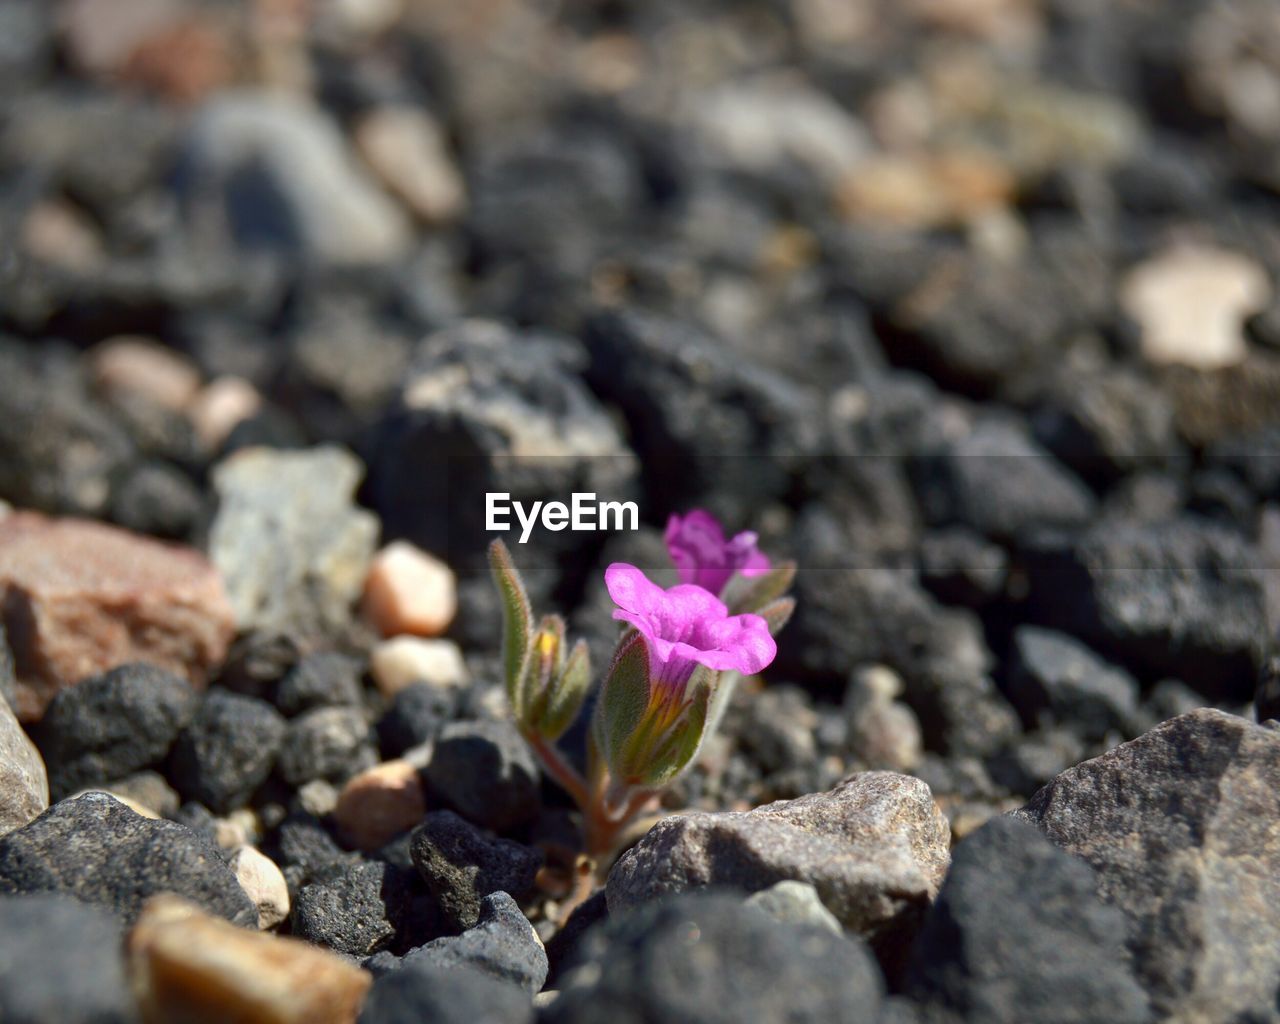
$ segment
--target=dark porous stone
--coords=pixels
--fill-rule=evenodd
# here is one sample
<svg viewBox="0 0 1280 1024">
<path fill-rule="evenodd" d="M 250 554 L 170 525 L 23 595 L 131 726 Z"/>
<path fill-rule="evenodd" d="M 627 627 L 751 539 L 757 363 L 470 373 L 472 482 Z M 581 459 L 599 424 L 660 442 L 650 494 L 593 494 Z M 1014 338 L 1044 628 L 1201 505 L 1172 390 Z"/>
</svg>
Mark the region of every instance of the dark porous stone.
<svg viewBox="0 0 1280 1024">
<path fill-rule="evenodd" d="M 922 584 L 942 603 L 979 609 L 999 597 L 1004 587 L 1009 560 L 1003 548 L 966 527 L 950 527 L 928 532 L 920 540 L 920 572 Z"/>
<path fill-rule="evenodd" d="M 357 659 L 338 653 L 323 652 L 306 656 L 291 669 L 280 682 L 275 701 L 277 707 L 285 716 L 293 717 L 311 709 L 322 707 L 362 706 L 363 690 L 361 682 L 362 666 Z"/>
<path fill-rule="evenodd" d="M 476 824 L 501 832 L 529 821 L 537 814 L 539 803 L 539 771 L 533 756 L 515 728 L 506 722 L 467 722 L 448 725 L 442 730 L 424 774 L 430 788 L 464 817 Z"/>
<path fill-rule="evenodd" d="M 1014 632 L 1012 665 L 1006 690 L 1028 726 L 1035 726 L 1043 718 L 1076 730 L 1086 740 L 1100 740 L 1112 729 L 1130 737 L 1137 731 L 1138 684 L 1127 672 L 1108 664 L 1085 645 L 1067 635 L 1034 626 L 1021 626 Z"/>
<path fill-rule="evenodd" d="M 1033 526 L 1084 526 L 1094 514 L 1094 499 L 1089 489 L 1052 455 L 1034 442 L 1022 427 L 999 419 L 980 422 L 968 435 L 948 446 L 941 454 L 919 460 L 913 473 L 917 494 L 927 520 L 938 525 L 962 524 L 987 537 L 1009 541 Z"/>
<path fill-rule="evenodd" d="M 436 900 L 447 923 L 459 931 L 475 926 L 479 918 L 482 899 L 495 891 L 504 891 L 517 899 L 525 897 L 532 888 L 543 859 L 539 852 L 514 841 L 490 838 L 452 811 L 429 812 L 423 824 L 412 833 L 410 847 L 413 861 Z"/>
<path fill-rule="evenodd" d="M 377 732 L 383 757 L 387 759 L 398 757 L 407 751 L 435 738 L 446 723 L 454 717 L 457 709 L 458 697 L 454 689 L 422 683 L 413 683 L 398 692 L 377 723 Z"/>
<path fill-rule="evenodd" d="M 560 995 L 546 1012 L 547 1024 L 591 1024 L 603 1020 L 624 1024 L 654 1024 L 676 1020 L 686 1024 L 737 1024 L 747 1020 L 763 1024 L 875 1024 L 885 987 L 876 962 L 861 942 L 814 927 L 781 923 L 727 893 L 686 894 L 613 918 L 589 932 L 574 965 L 563 975 Z"/>
<path fill-rule="evenodd" d="M 295 880 L 305 885 L 316 878 L 344 870 L 360 859 L 357 854 L 345 851 L 317 819 L 300 814 L 285 819 L 275 831 L 264 851 L 284 869 L 287 877 L 292 873 Z"/>
<path fill-rule="evenodd" d="M 1267 662 L 1262 671 L 1254 698 L 1255 711 L 1258 722 L 1264 722 L 1270 719 L 1280 719 L 1280 657 L 1272 656 Z"/>
<path fill-rule="evenodd" d="M 1032 827 L 1011 818 L 995 818 L 960 843 L 945 882 L 917 940 L 906 981 L 906 993 L 920 1002 L 958 1014 L 965 1022 L 995 1024 L 1012 1021 L 1092 1022 L 1105 1020 L 1114 1024 L 1139 1024 L 1150 1019 L 1145 993 L 1135 980 L 1124 953 L 1125 918 L 1121 911 L 1103 904 L 1096 895 L 1094 876 L 1086 863 L 1059 850 Z"/>
<path fill-rule="evenodd" d="M 1104 654 L 1143 674 L 1178 677 L 1212 698 L 1248 700 L 1256 683 L 1268 634 L 1264 575 L 1258 567 L 1264 563 L 1257 549 L 1235 531 L 1187 516 L 1167 524 L 1101 522 L 1076 542 L 1052 534 L 1040 537 L 1026 550 L 1033 613 L 1041 622 L 1080 637 Z"/>
<path fill-rule="evenodd" d="M 164 538 L 183 539 L 190 534 L 202 511 L 202 498 L 200 490 L 188 475 L 176 467 L 164 462 L 154 461 L 140 464 L 131 470 L 114 489 L 111 502 L 110 517 L 112 521 L 130 530 Z"/>
<path fill-rule="evenodd" d="M 412 969 L 424 965 L 445 969 L 467 966 L 473 967 L 501 980 L 521 987 L 531 996 L 539 991 L 545 982 L 549 968 L 546 952 L 532 925 L 509 895 L 501 891 L 484 897 L 477 925 L 459 935 L 439 938 L 405 954 L 402 969 Z"/>
<path fill-rule="evenodd" d="M 84 902 L 109 907 L 131 924 L 149 895 L 171 891 L 238 925 L 257 927 L 258 912 L 211 841 L 181 824 L 142 817 L 109 795 L 93 792 L 57 804 L 23 828 L 0 838 L 0 893 L 62 892 Z"/>
<path fill-rule="evenodd" d="M 1275 842 L 1275 824 L 1280 815 L 1280 731 L 1212 709 L 1201 709 L 1164 723 L 1135 740 L 1062 773 L 1035 796 L 1017 816 L 1038 825 L 1052 842 L 1087 861 L 1095 869 L 1100 897 L 1125 913 L 1129 921 L 1127 942 L 1137 976 L 1161 1019 L 1265 1020 L 1274 1017 L 1280 982 L 1280 853 Z"/>
<path fill-rule="evenodd" d="M 622 856 L 611 870 L 606 889 L 611 916 L 677 892 L 712 887 L 727 887 L 754 893 L 787 879 L 812 883 L 825 905 L 847 929 L 869 940 L 888 964 L 899 962 L 945 873 L 949 858 L 950 829 L 926 785 L 918 779 L 889 772 L 870 772 L 853 775 L 831 791 L 766 805 L 747 812 L 693 813 L 664 818 Z"/>
<path fill-rule="evenodd" d="M 293 934 L 342 953 L 365 958 L 384 949 L 394 953 L 433 937 L 440 932 L 422 899 L 418 898 L 421 883 L 414 873 L 380 861 L 358 860 L 343 866 L 333 864 L 322 870 L 320 878 L 302 887 L 292 901 L 291 924 Z"/>
<path fill-rule="evenodd" d="M 280 750 L 279 773 L 290 786 L 297 787 L 311 780 L 320 779 L 338 783 L 377 763 L 375 736 L 366 719 L 363 707 L 323 707 L 308 711 L 289 722 Z"/>
<path fill-rule="evenodd" d="M 122 924 L 113 914 L 62 895 L 40 894 L 0 898 L 0 1019 L 9 1024 L 133 1024 L 137 1019 L 136 1007 L 126 979 L 122 948 Z"/>
<path fill-rule="evenodd" d="M 178 738 L 171 758 L 170 779 L 185 799 L 199 801 L 218 813 L 225 813 L 243 805 L 270 774 L 285 734 L 285 720 L 271 705 L 260 699 L 215 689 L 209 692 L 190 723 Z"/>
<path fill-rule="evenodd" d="M 196 709 L 197 697 L 189 682 L 175 674 L 147 664 L 128 664 L 59 691 L 49 705 L 36 736 L 49 770 L 51 795 L 56 800 L 88 786 L 99 785 L 161 762 Z"/>
<path fill-rule="evenodd" d="M 454 1024 L 530 1024 L 534 1018 L 534 1010 L 528 995 L 513 985 L 498 980 L 480 971 L 464 966 L 438 967 L 423 964 L 390 971 L 379 977 L 364 1001 L 358 1024 Z"/>
</svg>

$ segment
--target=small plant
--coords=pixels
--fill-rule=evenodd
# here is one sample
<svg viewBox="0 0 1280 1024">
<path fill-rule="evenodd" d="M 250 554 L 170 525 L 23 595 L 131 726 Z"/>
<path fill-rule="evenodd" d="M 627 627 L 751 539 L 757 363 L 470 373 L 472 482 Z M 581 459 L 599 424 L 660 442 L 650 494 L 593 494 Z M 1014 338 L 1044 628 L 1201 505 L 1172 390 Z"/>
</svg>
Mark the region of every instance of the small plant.
<svg viewBox="0 0 1280 1024">
<path fill-rule="evenodd" d="M 688 768 L 715 729 L 739 675 L 759 672 L 775 659 L 775 635 L 789 619 L 795 602 L 786 595 L 795 574 L 794 562 L 773 563 L 757 549 L 756 534 L 744 531 L 727 540 L 716 518 L 698 510 L 669 521 L 664 538 L 682 583 L 665 589 L 649 580 L 639 568 L 622 562 L 609 565 L 603 578 L 616 607 L 612 617 L 626 624 L 603 680 L 587 739 L 586 773 L 579 772 L 555 747 L 582 710 L 593 681 L 587 648 L 581 640 L 569 646 L 564 619 L 554 613 L 536 620 L 522 582 L 505 545 L 497 539 L 490 546 L 490 561 L 504 610 L 503 660 L 506 690 L 516 724 L 548 772 L 582 809 L 587 875 L 613 853 L 625 828 L 661 790 Z"/>
</svg>

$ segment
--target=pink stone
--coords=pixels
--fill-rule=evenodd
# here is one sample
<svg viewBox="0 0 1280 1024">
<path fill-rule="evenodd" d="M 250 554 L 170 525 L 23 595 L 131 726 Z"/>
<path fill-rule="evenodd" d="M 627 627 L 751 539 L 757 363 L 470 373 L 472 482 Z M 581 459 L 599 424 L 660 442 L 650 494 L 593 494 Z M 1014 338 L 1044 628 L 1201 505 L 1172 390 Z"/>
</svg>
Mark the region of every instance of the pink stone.
<svg viewBox="0 0 1280 1024">
<path fill-rule="evenodd" d="M 177 411 L 188 405 L 200 387 L 200 373 L 192 363 L 180 354 L 146 338 L 119 335 L 96 346 L 89 355 L 95 386 L 109 394 L 134 394 L 162 407 Z"/>
<path fill-rule="evenodd" d="M 401 833 L 415 827 L 426 814 L 425 798 L 417 767 L 406 760 L 393 760 L 375 766 L 353 777 L 343 788 L 334 811 L 334 818 L 343 837 L 359 850 L 376 850 Z"/>
<path fill-rule="evenodd" d="M 129 661 L 145 661 L 187 676 L 194 686 L 204 686 L 209 670 L 222 662 L 235 630 L 233 613 L 217 570 L 196 550 L 153 540 L 99 523 L 74 519 L 52 519 L 30 512 L 16 512 L 0 520 L 0 605 L 18 676 L 16 713 L 24 721 L 39 721 L 54 693 L 83 679 Z"/>
<path fill-rule="evenodd" d="M 386 546 L 375 556 L 366 579 L 363 606 L 366 615 L 383 636 L 410 634 L 422 636 L 438 636 L 448 628 L 457 611 L 456 577 L 446 564 L 406 542 L 398 541 Z"/>
</svg>

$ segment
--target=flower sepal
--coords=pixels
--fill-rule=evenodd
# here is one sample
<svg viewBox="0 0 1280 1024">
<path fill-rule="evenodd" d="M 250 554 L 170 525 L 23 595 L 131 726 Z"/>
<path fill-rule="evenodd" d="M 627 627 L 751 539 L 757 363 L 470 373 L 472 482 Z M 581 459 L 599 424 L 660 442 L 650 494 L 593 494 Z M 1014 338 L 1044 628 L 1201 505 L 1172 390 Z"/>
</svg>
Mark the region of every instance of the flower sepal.
<svg viewBox="0 0 1280 1024">
<path fill-rule="evenodd" d="M 763 610 L 787 593 L 793 583 L 796 572 L 796 562 L 788 560 L 776 564 L 765 573 L 753 576 L 737 573 L 728 581 L 721 595 L 722 600 L 734 615 L 746 613 L 763 614 Z"/>
</svg>

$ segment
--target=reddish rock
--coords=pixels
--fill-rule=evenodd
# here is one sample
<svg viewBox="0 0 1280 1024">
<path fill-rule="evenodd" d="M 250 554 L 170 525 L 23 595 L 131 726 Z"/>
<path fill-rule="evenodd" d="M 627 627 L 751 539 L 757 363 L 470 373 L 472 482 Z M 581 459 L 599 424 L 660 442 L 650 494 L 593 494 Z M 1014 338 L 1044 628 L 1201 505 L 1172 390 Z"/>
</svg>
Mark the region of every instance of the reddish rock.
<svg viewBox="0 0 1280 1024">
<path fill-rule="evenodd" d="M 18 512 L 0 520 L 0 608 L 17 669 L 17 714 L 23 721 L 37 721 L 57 690 L 126 662 L 145 661 L 186 675 L 195 686 L 203 686 L 208 670 L 222 661 L 234 632 L 234 617 L 217 570 L 196 550 L 147 539 L 100 523 L 71 519 L 53 520 L 34 513 Z"/>
</svg>

